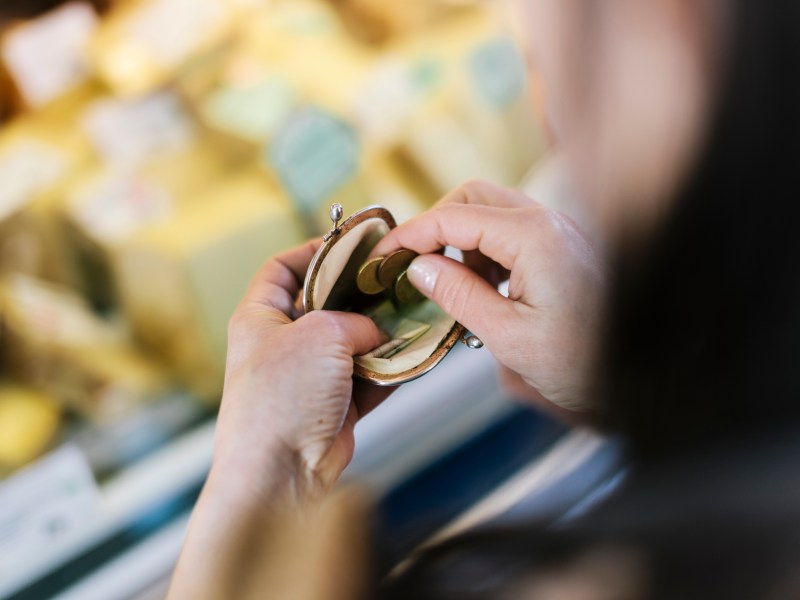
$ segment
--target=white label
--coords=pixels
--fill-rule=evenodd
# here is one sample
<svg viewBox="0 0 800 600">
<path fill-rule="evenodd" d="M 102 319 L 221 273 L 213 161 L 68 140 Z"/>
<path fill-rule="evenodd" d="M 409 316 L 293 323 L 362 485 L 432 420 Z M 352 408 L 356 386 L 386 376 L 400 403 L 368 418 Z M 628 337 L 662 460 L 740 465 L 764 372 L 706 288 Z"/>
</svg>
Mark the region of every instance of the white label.
<svg viewBox="0 0 800 600">
<path fill-rule="evenodd" d="M 172 201 L 164 190 L 134 174 L 110 173 L 89 185 L 78 193 L 71 202 L 71 212 L 76 221 L 91 237 L 108 244 L 116 244 L 135 233 L 144 227 L 166 221 L 172 211 Z"/>
<path fill-rule="evenodd" d="M 32 197 L 46 189 L 66 172 L 66 161 L 62 154 L 53 148 L 31 139 L 22 141 L 12 146 L 0 159 L 0 220 L 5 219 L 29 201 Z"/>
<path fill-rule="evenodd" d="M 84 55 L 85 47 L 97 24 L 97 17 L 94 11 L 87 3 L 70 3 L 8 33 L 3 48 L 3 59 L 27 103 L 35 107 L 44 104 L 67 91 L 87 77 L 88 71 Z"/>
<path fill-rule="evenodd" d="M 194 137 L 193 127 L 180 102 L 173 94 L 162 92 L 134 100 L 105 99 L 92 103 L 87 109 L 84 115 L 84 127 L 97 150 L 108 162 L 118 164 L 136 164 L 155 154 L 178 150 L 188 145 Z"/>
<path fill-rule="evenodd" d="M 158 60 L 165 66 L 173 66 L 183 61 L 196 51 L 203 42 L 208 33 L 221 30 L 230 19 L 229 11 L 225 4 L 219 0 L 159 0 L 150 2 L 148 6 L 140 11 L 130 25 L 128 31 L 134 43 L 143 46 Z"/>
<path fill-rule="evenodd" d="M 99 503 L 98 489 L 90 468 L 82 452 L 74 446 L 65 445 L 0 483 L 0 581 L 6 580 L 56 548 L 69 542 L 77 532 L 90 525 L 95 518 Z"/>
</svg>

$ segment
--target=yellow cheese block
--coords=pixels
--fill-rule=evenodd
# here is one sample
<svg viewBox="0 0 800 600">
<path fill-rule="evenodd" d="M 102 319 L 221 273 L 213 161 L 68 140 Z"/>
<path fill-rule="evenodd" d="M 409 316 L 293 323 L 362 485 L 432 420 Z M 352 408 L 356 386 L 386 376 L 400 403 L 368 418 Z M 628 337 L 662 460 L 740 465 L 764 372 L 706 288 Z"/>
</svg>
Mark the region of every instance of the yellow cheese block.
<svg viewBox="0 0 800 600">
<path fill-rule="evenodd" d="M 90 60 L 98 75 L 119 95 L 131 96 L 151 91 L 170 81 L 194 58 L 217 47 L 231 35 L 237 23 L 241 3 L 230 0 L 133 0 L 113 6 L 90 42 L 89 51 Z"/>
<path fill-rule="evenodd" d="M 225 176 L 227 165 L 207 138 L 196 132 L 183 133 L 179 126 L 174 133 L 162 136 L 141 136 L 140 145 L 143 151 L 116 150 L 113 141 L 107 145 L 108 161 L 97 161 L 74 177 L 65 188 L 58 208 L 62 229 L 72 248 L 83 277 L 83 287 L 96 306 L 107 307 L 114 305 L 116 298 L 110 266 L 112 249 L 141 229 L 169 220 L 181 205 L 194 205 L 208 186 Z M 150 124 L 157 128 L 159 120 Z M 117 129 L 110 126 L 109 131 L 113 133 Z"/>
<path fill-rule="evenodd" d="M 375 152 L 370 154 L 365 161 L 363 178 L 365 182 L 366 192 L 371 204 L 378 204 L 389 209 L 397 222 L 401 223 L 430 207 L 437 198 L 432 188 L 425 184 L 425 180 L 412 170 L 394 153 Z M 352 212 L 361 207 L 351 206 L 345 212 Z"/>
<path fill-rule="evenodd" d="M 506 35 L 493 35 L 478 41 L 469 50 L 461 62 L 453 93 L 454 114 L 472 138 L 507 170 L 507 177 L 497 183 L 516 186 L 525 174 L 542 156 L 548 148 L 546 133 L 539 120 L 533 96 L 530 90 L 527 70 L 520 51 Z"/>
<path fill-rule="evenodd" d="M 264 175 L 254 168 L 230 177 L 207 191 L 206 196 L 192 208 L 180 211 L 167 222 L 142 230 L 115 250 L 114 274 L 121 296 L 123 309 L 139 339 L 176 369 L 195 392 L 209 399 L 218 400 L 225 360 L 227 323 L 258 267 L 270 256 L 303 241 L 302 228 L 288 202 L 281 198 Z"/>
<path fill-rule="evenodd" d="M 217 63 L 212 59 L 204 61 L 181 79 L 177 87 L 188 101 L 198 122 L 210 136 L 210 143 L 229 159 L 244 162 L 252 161 L 263 147 L 273 137 L 283 120 L 297 107 L 300 97 L 297 91 L 289 80 L 273 72 L 271 66 L 256 56 L 240 52 L 234 52 Z"/>
<path fill-rule="evenodd" d="M 447 15 L 455 7 L 452 3 L 435 0 L 407 0 L 401 3 L 387 2 L 383 0 L 332 0 L 332 4 L 341 12 L 342 18 L 354 35 L 368 42 L 383 42 L 394 36 L 404 34 Z"/>
<path fill-rule="evenodd" d="M 301 102 L 312 102 L 328 110 L 342 114 L 348 109 L 352 91 L 367 71 L 373 58 L 373 53 L 352 40 L 340 23 L 335 13 L 325 2 L 318 0 L 279 0 L 270 4 L 270 9 L 249 20 L 242 30 L 233 61 L 240 55 L 264 65 L 269 74 L 289 83 Z"/>
<path fill-rule="evenodd" d="M 97 96 L 97 90 L 91 86 L 84 86 L 51 103 L 45 109 L 16 118 L 0 131 L 0 179 L 4 182 L 0 194 L 0 272 L 22 272 L 75 286 L 80 280 L 67 245 L 57 226 L 55 214 L 66 181 L 87 164 L 93 155 L 87 138 L 75 124 L 81 108 L 85 102 Z"/>
<path fill-rule="evenodd" d="M 394 129 L 400 132 L 397 142 L 402 156 L 432 183 L 440 195 L 467 180 L 477 178 L 514 186 L 546 150 L 545 134 L 539 124 L 529 90 L 527 73 L 520 53 L 489 13 L 475 8 L 443 22 L 436 31 L 424 29 L 390 47 L 412 65 L 429 65 L 427 83 L 432 92 Z"/>
<path fill-rule="evenodd" d="M 32 388 L 5 383 L 0 385 L 0 471 L 12 471 L 24 465 L 37 457 L 48 447 L 58 430 L 61 417 L 61 409 L 51 396 Z"/>
<path fill-rule="evenodd" d="M 417 113 L 405 129 L 399 148 L 401 157 L 423 174 L 436 191 L 437 195 L 441 196 L 470 179 L 482 179 L 499 183 L 507 183 L 513 178 L 509 167 L 497 156 L 492 152 L 492 148 L 482 145 L 470 132 L 464 123 L 455 116 L 449 103 L 440 102 L 427 106 Z"/>
<path fill-rule="evenodd" d="M 18 275 L 5 277 L 0 284 L 0 316 L 4 334 L 0 344 L 4 365 L 14 377 L 49 393 L 61 403 L 97 422 L 111 422 L 123 417 L 168 389 L 170 384 L 164 370 L 133 347 L 122 329 L 95 315 L 81 298 L 68 289 Z"/>
</svg>

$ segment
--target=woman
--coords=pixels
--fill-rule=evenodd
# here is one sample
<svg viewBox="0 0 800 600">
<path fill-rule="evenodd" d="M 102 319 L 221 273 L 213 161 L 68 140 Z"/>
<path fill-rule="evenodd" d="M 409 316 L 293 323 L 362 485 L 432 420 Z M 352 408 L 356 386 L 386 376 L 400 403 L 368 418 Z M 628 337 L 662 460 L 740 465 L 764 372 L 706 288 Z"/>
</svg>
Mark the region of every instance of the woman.
<svg viewBox="0 0 800 600">
<path fill-rule="evenodd" d="M 485 184 L 469 184 L 447 196 L 439 206 L 394 230 L 376 249 L 381 254 L 401 246 L 421 252 L 409 271 L 413 284 L 483 339 L 517 385 L 525 385 L 535 401 L 622 432 L 630 441 L 634 468 L 624 488 L 597 510 L 556 533 L 535 525 L 502 532 L 475 532 L 428 552 L 402 575 L 384 583 L 380 593 L 392 597 L 727 597 L 797 597 L 798 511 L 800 492 L 793 467 L 799 455 L 800 378 L 795 367 L 800 353 L 800 238 L 794 230 L 800 208 L 794 198 L 800 128 L 796 115 L 800 102 L 800 9 L 790 1 L 652 0 L 577 1 L 541 0 L 524 5 L 532 61 L 545 84 L 550 121 L 598 234 L 594 248 L 569 219 L 539 206 L 518 193 Z M 228 364 L 213 467 L 196 510 L 172 587 L 172 597 L 258 597 L 258 574 L 279 559 L 265 550 L 264 525 L 284 507 L 308 504 L 329 489 L 352 455 L 354 422 L 383 399 L 384 392 L 352 381 L 352 357 L 380 344 L 380 333 L 365 317 L 321 311 L 301 316 L 295 311 L 295 294 L 316 245 L 310 244 L 267 262 L 231 322 Z M 430 253 L 446 244 L 467 251 L 467 268 Z M 491 284 L 507 273 L 511 278 L 509 299 L 499 296 Z M 339 555 L 342 573 L 354 564 Z"/>
</svg>

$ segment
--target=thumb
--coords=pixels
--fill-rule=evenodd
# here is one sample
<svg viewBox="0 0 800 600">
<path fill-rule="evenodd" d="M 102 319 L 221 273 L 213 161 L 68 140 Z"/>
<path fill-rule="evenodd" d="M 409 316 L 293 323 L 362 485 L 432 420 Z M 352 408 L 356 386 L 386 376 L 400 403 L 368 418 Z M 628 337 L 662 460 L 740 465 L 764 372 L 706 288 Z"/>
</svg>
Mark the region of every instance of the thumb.
<svg viewBox="0 0 800 600">
<path fill-rule="evenodd" d="M 513 303 L 502 295 L 480 276 L 461 263 L 439 255 L 424 255 L 416 258 L 408 268 L 408 276 L 412 284 L 424 295 L 429 298 L 488 345 L 492 347 L 503 329 L 502 325 L 514 317 Z"/>
<path fill-rule="evenodd" d="M 310 333 L 318 340 L 323 340 L 330 343 L 337 344 L 352 356 L 365 354 L 386 342 L 386 334 L 382 332 L 370 318 L 360 314 L 323 310 L 312 311 L 301 317 L 298 321 L 306 324 Z"/>
</svg>

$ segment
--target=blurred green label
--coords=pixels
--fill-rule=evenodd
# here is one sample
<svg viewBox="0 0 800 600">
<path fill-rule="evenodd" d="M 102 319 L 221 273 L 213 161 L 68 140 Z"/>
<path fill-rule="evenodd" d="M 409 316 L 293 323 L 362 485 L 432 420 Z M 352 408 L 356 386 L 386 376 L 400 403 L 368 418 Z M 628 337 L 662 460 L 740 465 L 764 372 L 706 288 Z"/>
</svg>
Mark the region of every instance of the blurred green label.
<svg viewBox="0 0 800 600">
<path fill-rule="evenodd" d="M 526 78 L 525 64 L 518 50 L 510 39 L 497 39 L 479 46 L 469 57 L 469 66 L 473 82 L 479 95 L 488 103 L 498 109 L 503 109 L 510 105 L 524 90 Z"/>
<path fill-rule="evenodd" d="M 295 114 L 284 124 L 267 153 L 267 160 L 278 173 L 284 186 L 301 211 L 307 214 L 312 213 L 356 174 L 358 163 L 358 141 L 354 130 L 350 125 L 318 107 L 309 107 Z"/>
<path fill-rule="evenodd" d="M 258 142 L 264 142 L 273 134 L 291 111 L 296 101 L 294 91 L 286 82 L 279 78 L 270 78 L 249 86 L 227 86 L 214 90 L 203 102 L 203 114 L 211 124 L 228 131 L 240 137 Z"/>
</svg>

